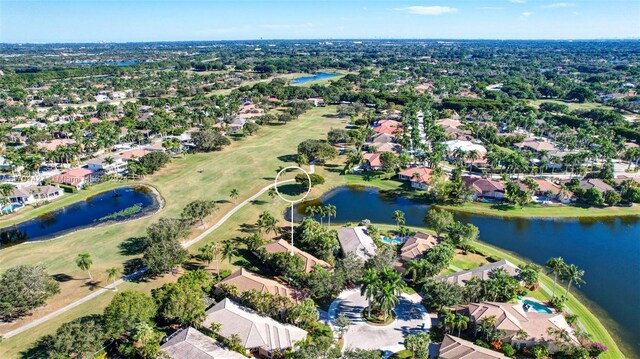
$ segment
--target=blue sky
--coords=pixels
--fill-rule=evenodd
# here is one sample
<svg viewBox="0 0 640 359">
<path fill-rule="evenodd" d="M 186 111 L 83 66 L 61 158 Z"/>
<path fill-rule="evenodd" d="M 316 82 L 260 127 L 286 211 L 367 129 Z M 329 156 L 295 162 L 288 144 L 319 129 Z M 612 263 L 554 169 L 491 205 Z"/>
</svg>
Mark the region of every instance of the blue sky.
<svg viewBox="0 0 640 359">
<path fill-rule="evenodd" d="M 79 0 L 75 1 L 57 0 L 42 1 L 20 0 L 0 0 L 0 42 L 108 42 L 155 41 L 261 39 L 414 38 L 484 39 L 573 39 L 640 38 L 640 0 L 450 0 L 297 0 L 194 0 Z"/>
</svg>

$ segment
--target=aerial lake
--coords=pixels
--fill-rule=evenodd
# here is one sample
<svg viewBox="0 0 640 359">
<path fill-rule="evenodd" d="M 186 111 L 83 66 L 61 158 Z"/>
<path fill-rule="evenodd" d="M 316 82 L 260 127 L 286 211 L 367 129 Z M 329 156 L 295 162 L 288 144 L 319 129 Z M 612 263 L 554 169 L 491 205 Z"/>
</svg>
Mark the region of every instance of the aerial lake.
<svg viewBox="0 0 640 359">
<path fill-rule="evenodd" d="M 640 357 L 640 344 L 638 340 L 640 329 L 640 217 L 633 217 L 579 220 L 575 219 L 511 219 L 462 214 L 455 214 L 458 220 L 474 224 L 480 229 L 480 240 L 542 265 L 551 257 L 562 256 L 567 263 L 572 263 L 585 270 L 585 283 L 579 290 L 591 303 L 591 307 L 599 318 L 603 321 L 630 345 L 634 355 Z M 366 218 L 376 223 L 395 224 L 391 216 L 396 209 L 404 212 L 407 226 L 424 227 L 423 220 L 429 206 L 409 199 L 386 194 L 376 188 L 359 186 L 341 186 L 330 191 L 311 204 L 331 204 L 337 207 L 337 217 L 332 219 L 332 223 L 357 223 Z M 304 202 L 296 210 L 294 217 L 298 220 L 303 216 Z"/>
<path fill-rule="evenodd" d="M 149 187 L 139 186 L 137 187 L 123 187 L 100 193 L 87 199 L 44 214 L 40 216 L 12 226 L 0 228 L 0 247 L 30 241 L 37 241 L 51 239 L 81 229 L 105 223 L 122 221 L 143 216 L 154 212 L 160 208 L 160 203 L 155 193 Z"/>
<path fill-rule="evenodd" d="M 314 75 L 300 77 L 294 78 L 291 82 L 291 84 L 296 85 L 303 84 L 307 82 L 320 80 L 333 77 L 338 76 L 338 74 L 332 73 L 323 72 L 319 72 Z"/>
</svg>

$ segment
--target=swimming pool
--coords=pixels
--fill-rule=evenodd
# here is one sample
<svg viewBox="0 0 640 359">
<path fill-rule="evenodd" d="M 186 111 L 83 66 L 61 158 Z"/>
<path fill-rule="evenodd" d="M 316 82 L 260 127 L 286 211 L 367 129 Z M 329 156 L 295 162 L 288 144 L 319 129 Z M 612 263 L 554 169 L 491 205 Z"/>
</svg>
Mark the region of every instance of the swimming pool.
<svg viewBox="0 0 640 359">
<path fill-rule="evenodd" d="M 3 208 L 2 207 L 1 213 L 4 214 L 8 214 L 22 207 L 23 206 L 21 206 L 17 204 L 10 204 Z"/>
<path fill-rule="evenodd" d="M 533 301 L 526 299 L 523 300 L 523 305 L 527 305 L 529 306 L 529 310 L 533 310 L 539 313 L 546 313 L 550 314 L 554 312 L 546 306 L 538 302 Z"/>
<path fill-rule="evenodd" d="M 390 238 L 385 236 L 381 236 L 381 241 L 387 244 L 391 244 L 395 245 L 396 244 L 400 244 L 404 242 L 404 239 L 400 237 L 396 237 Z"/>
</svg>

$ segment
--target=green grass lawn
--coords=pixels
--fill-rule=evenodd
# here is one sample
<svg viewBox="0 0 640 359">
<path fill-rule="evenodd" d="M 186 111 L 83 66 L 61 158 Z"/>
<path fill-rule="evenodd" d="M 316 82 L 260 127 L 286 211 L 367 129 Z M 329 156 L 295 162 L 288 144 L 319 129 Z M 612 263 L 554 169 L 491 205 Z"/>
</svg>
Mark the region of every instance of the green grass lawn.
<svg viewBox="0 0 640 359">
<path fill-rule="evenodd" d="M 335 113 L 335 107 L 328 106 L 310 110 L 299 119 L 283 126 L 263 126 L 256 135 L 236 141 L 222 152 L 190 154 L 174 159 L 171 164 L 157 174 L 146 178 L 140 182 L 152 185 L 160 192 L 166 203 L 165 207 L 157 214 L 123 223 L 116 223 L 76 232 L 55 240 L 25 244 L 0 250 L 0 271 L 19 264 L 45 264 L 49 273 L 66 279 L 61 284 L 61 293 L 53 297 L 46 306 L 35 311 L 33 316 L 11 324 L 0 325 L 0 333 L 6 332 L 34 318 L 42 316 L 90 293 L 93 287 L 85 285 L 86 274 L 76 268 L 74 260 L 78 253 L 88 251 L 93 258 L 92 272 L 96 286 L 107 283 L 106 268 L 121 267 L 139 258 L 140 254 L 123 249 L 119 246 L 128 239 L 144 236 L 146 228 L 162 216 L 177 217 L 187 203 L 197 199 L 207 199 L 220 201 L 218 211 L 207 219 L 207 223 L 214 223 L 234 206 L 273 181 L 279 167 L 293 164 L 291 160 L 299 142 L 312 138 L 325 138 L 329 129 L 346 126 L 346 120 L 323 117 Z M 224 226 L 211 234 L 207 239 L 233 238 L 243 233 L 237 231 L 242 223 L 253 223 L 259 214 L 266 206 L 275 213 L 280 212 L 284 207 L 268 204 L 269 196 L 235 214 Z M 36 328 L 27 332 L 33 341 L 42 334 Z M 232 201 L 229 196 L 232 189 L 237 189 L 241 197 Z M 55 327 L 66 321 L 59 317 L 50 321 Z M 194 229 L 192 236 L 199 234 L 204 229 Z M 55 202 L 49 206 L 62 206 L 63 202 Z M 246 263 L 235 260 L 231 263 L 235 265 Z"/>
<path fill-rule="evenodd" d="M 550 100 L 533 100 L 529 102 L 532 105 L 537 108 L 540 104 L 544 102 L 548 102 L 567 105 L 571 110 L 580 109 L 584 109 L 588 110 L 596 108 L 611 110 L 616 110 L 609 106 L 603 105 L 599 103 L 593 102 L 578 103 L 576 102 L 569 102 L 558 100 L 554 100 L 548 99 Z"/>
<path fill-rule="evenodd" d="M 640 206 L 636 205 L 632 207 L 609 207 L 601 208 L 570 206 L 569 205 L 555 206 L 529 205 L 521 208 L 496 206 L 494 204 L 477 202 L 471 202 L 458 206 L 438 206 L 452 211 L 489 216 L 520 218 L 596 218 L 610 217 L 631 216 L 640 215 Z"/>
</svg>

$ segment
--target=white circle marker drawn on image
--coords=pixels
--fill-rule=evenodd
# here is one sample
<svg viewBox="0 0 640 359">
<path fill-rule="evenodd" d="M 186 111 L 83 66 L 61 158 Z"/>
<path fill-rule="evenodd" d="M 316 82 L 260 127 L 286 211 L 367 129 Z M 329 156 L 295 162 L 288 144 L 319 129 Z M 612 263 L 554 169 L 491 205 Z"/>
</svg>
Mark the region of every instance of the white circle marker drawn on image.
<svg viewBox="0 0 640 359">
<path fill-rule="evenodd" d="M 310 192 L 311 188 L 311 179 L 309 173 L 303 169 L 297 166 L 289 166 L 280 170 L 277 175 L 274 181 L 274 187 L 278 197 L 287 202 L 291 204 L 290 221 L 291 219 L 291 250 L 290 254 L 294 255 L 293 249 L 294 245 L 294 221 L 293 217 L 294 211 L 294 204 L 303 201 L 307 197 Z M 280 175 L 289 170 L 299 170 L 303 172 L 306 176 L 308 180 L 308 187 L 306 193 L 300 198 L 296 200 L 286 199 L 278 190 L 278 179 Z M 284 181 L 280 183 L 285 183 Z"/>
</svg>

